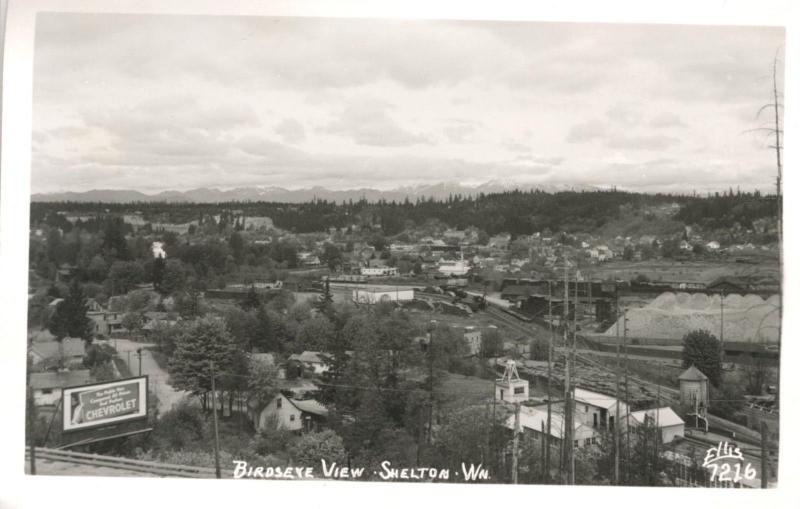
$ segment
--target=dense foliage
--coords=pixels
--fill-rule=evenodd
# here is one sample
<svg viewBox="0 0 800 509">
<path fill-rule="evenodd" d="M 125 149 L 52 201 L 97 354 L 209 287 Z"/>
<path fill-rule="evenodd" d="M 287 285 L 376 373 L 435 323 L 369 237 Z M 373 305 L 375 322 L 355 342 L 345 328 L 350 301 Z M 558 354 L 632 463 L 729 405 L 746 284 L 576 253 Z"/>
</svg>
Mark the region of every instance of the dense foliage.
<svg viewBox="0 0 800 509">
<path fill-rule="evenodd" d="M 758 193 L 724 193 L 705 197 L 676 195 L 631 193 L 617 190 L 548 193 L 537 191 L 519 191 L 473 196 L 452 196 L 445 200 L 428 199 L 368 202 L 364 200 L 341 203 L 319 200 L 306 203 L 283 203 L 249 202 L 220 204 L 190 203 L 139 203 L 134 206 L 146 217 L 180 223 L 196 220 L 204 224 L 221 209 L 241 211 L 244 216 L 269 216 L 277 227 L 297 233 L 325 231 L 330 227 L 345 228 L 354 224 L 378 225 L 386 235 L 395 235 L 403 231 L 409 223 L 419 225 L 433 219 L 458 229 L 473 226 L 492 235 L 502 232 L 525 234 L 537 231 L 591 232 L 619 217 L 621 207 L 626 206 L 635 209 L 661 204 L 679 203 L 682 208 L 677 218 L 689 224 L 701 224 L 727 228 L 736 222 L 750 227 L 753 220 L 776 215 L 775 196 L 762 196 Z M 104 209 L 119 213 L 131 211 L 132 204 L 63 203 L 31 203 L 31 223 L 47 220 L 58 221 L 54 216 L 55 211 L 64 209 L 91 212 Z M 238 221 L 224 217 L 214 226 L 241 225 Z M 118 241 L 112 237 L 107 244 L 108 249 L 122 249 Z M 92 227 L 102 232 L 104 225 L 97 224 Z"/>
</svg>

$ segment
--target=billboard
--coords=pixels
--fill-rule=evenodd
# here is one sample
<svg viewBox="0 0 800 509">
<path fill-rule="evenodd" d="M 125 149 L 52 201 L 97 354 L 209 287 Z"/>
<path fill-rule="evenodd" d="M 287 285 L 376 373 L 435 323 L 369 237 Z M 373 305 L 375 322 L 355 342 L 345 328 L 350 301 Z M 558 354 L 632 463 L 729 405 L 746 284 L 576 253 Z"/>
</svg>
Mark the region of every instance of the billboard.
<svg viewBox="0 0 800 509">
<path fill-rule="evenodd" d="M 66 388 L 63 391 L 62 417 L 63 431 L 67 432 L 109 425 L 133 420 L 147 418 L 147 376 L 133 378 Z"/>
</svg>

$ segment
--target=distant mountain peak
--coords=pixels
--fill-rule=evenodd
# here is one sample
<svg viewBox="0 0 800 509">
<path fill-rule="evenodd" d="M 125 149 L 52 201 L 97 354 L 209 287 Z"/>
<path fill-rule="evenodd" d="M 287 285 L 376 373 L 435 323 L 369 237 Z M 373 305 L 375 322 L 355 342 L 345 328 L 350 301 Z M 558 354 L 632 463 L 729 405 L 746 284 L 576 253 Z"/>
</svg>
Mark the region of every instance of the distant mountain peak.
<svg viewBox="0 0 800 509">
<path fill-rule="evenodd" d="M 204 187 L 185 191 L 168 190 L 150 194 L 134 190 L 97 189 L 81 192 L 38 193 L 31 196 L 31 202 L 102 202 L 115 203 L 138 202 L 199 202 L 203 203 L 226 202 L 266 201 L 296 203 L 306 202 L 315 199 L 341 202 L 351 200 L 357 201 L 363 198 L 372 201 L 381 199 L 399 201 L 406 199 L 426 198 L 445 199 L 452 195 L 476 195 L 482 193 L 487 194 L 515 190 L 530 190 L 537 189 L 550 192 L 554 192 L 573 189 L 578 190 L 595 190 L 599 188 L 579 185 L 575 186 L 560 184 L 525 184 L 509 179 L 493 179 L 481 184 L 471 185 L 454 182 L 421 183 L 388 190 L 382 190 L 366 187 L 343 190 L 332 190 L 318 185 L 307 188 L 291 189 L 274 186 L 264 186 L 242 187 L 225 190 Z"/>
</svg>

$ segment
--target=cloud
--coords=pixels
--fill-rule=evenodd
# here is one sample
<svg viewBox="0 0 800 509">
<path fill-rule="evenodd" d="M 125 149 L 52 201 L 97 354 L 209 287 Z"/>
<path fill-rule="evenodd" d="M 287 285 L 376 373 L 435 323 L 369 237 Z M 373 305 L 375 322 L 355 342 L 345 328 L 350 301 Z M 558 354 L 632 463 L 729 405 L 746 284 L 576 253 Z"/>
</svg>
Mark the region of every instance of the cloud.
<svg viewBox="0 0 800 509">
<path fill-rule="evenodd" d="M 478 124 L 470 121 L 454 119 L 449 121 L 447 125 L 443 128 L 443 132 L 446 137 L 451 143 L 461 144 L 467 143 L 474 140 L 474 137 L 478 130 Z"/>
<path fill-rule="evenodd" d="M 649 126 L 656 128 L 683 127 L 688 127 L 679 116 L 673 113 L 668 112 L 664 112 L 657 115 L 650 120 Z"/>
<path fill-rule="evenodd" d="M 629 127 L 637 126 L 641 123 L 642 115 L 641 106 L 628 103 L 618 103 L 608 109 L 607 116 L 610 121 L 614 123 Z"/>
<path fill-rule="evenodd" d="M 679 139 L 673 137 L 657 135 L 647 136 L 640 136 L 614 135 L 608 136 L 605 140 L 605 144 L 608 148 L 617 149 L 648 150 L 665 150 L 680 143 Z"/>
<path fill-rule="evenodd" d="M 274 132 L 280 136 L 285 143 L 294 144 L 302 142 L 306 139 L 306 134 L 304 126 L 296 120 L 291 118 L 285 118 L 275 126 Z"/>
<path fill-rule="evenodd" d="M 507 22 L 42 13 L 37 17 L 34 80 L 32 184 L 34 191 L 118 187 L 160 189 L 244 185 L 319 185 L 387 187 L 452 179 L 474 182 L 506 177 L 601 185 L 618 184 L 621 178 L 642 189 L 727 185 L 733 176 L 757 184 L 770 153 L 740 134 L 760 124 L 754 113 L 770 98 L 769 72 L 775 49 L 783 44 L 784 30 L 779 28 Z M 693 118 L 704 118 L 702 125 L 690 123 Z M 675 161 L 654 163 L 656 156 Z"/>
<path fill-rule="evenodd" d="M 421 144 L 428 144 L 432 142 L 421 135 L 407 130 L 399 125 L 389 114 L 390 107 L 388 103 L 378 100 L 362 99 L 351 103 L 346 106 L 337 119 L 326 126 L 323 131 L 332 134 L 348 137 L 358 144 L 382 147 L 397 147 Z"/>
<path fill-rule="evenodd" d="M 608 129 L 607 125 L 601 121 L 597 120 L 592 120 L 572 126 L 567 134 L 566 141 L 570 143 L 582 143 L 591 141 L 601 139 L 605 136 Z"/>
<path fill-rule="evenodd" d="M 612 115 L 614 122 L 606 122 L 598 120 L 592 120 L 572 126 L 567 134 L 566 141 L 573 144 L 595 142 L 601 142 L 604 147 L 611 149 L 644 150 L 664 150 L 679 144 L 680 140 L 674 137 L 655 134 L 641 134 L 643 130 L 635 126 L 640 121 L 637 115 L 629 116 L 617 112 Z"/>
</svg>

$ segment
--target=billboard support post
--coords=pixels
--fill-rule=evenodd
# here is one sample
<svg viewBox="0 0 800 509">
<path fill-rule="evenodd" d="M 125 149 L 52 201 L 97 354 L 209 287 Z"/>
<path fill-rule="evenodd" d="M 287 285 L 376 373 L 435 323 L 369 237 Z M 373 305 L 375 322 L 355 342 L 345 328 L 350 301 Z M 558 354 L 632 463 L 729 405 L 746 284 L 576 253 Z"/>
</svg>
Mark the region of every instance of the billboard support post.
<svg viewBox="0 0 800 509">
<path fill-rule="evenodd" d="M 62 398 L 58 400 L 57 406 L 55 411 L 51 417 L 46 433 L 42 442 L 42 446 L 47 446 L 47 443 L 53 423 L 57 415 L 59 415 L 59 410 L 62 405 L 63 396 L 62 394 Z"/>
</svg>

